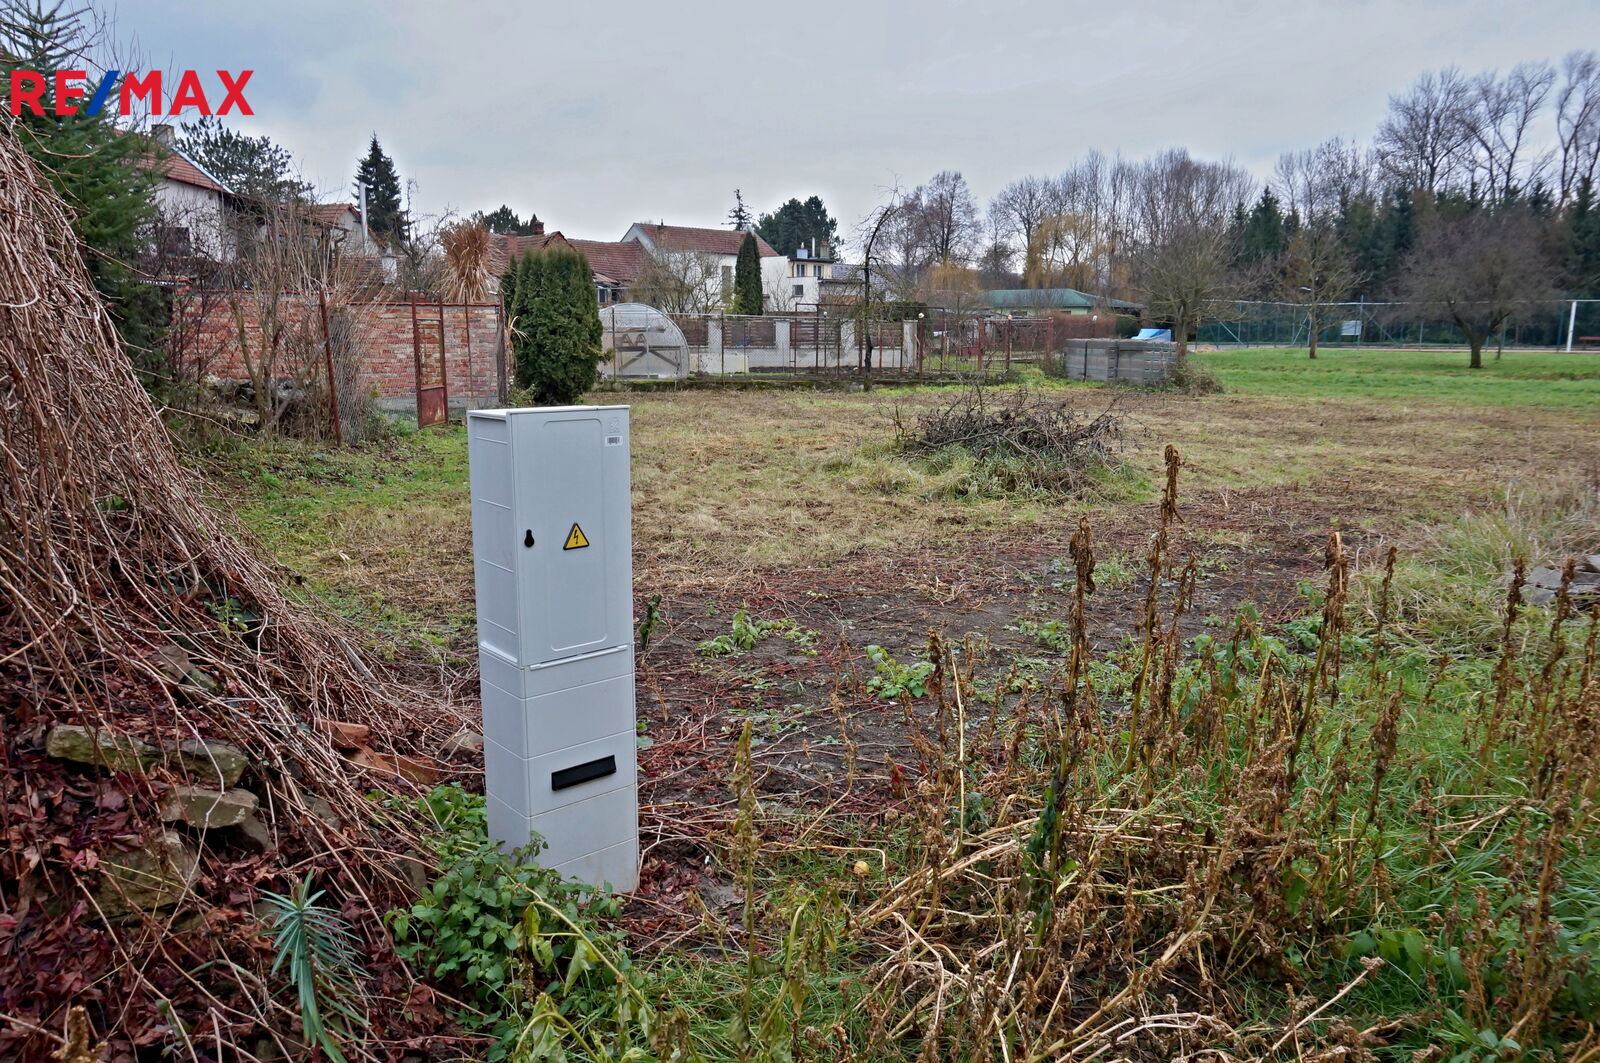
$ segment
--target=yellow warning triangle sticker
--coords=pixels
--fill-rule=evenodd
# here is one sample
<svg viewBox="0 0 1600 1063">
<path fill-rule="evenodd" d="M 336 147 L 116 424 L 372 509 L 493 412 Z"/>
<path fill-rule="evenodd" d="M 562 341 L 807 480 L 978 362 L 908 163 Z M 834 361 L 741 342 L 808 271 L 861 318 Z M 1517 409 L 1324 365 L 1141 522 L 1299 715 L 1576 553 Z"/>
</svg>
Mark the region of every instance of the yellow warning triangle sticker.
<svg viewBox="0 0 1600 1063">
<path fill-rule="evenodd" d="M 579 525 L 574 522 L 562 549 L 569 550 L 589 547 L 590 543 Z"/>
</svg>

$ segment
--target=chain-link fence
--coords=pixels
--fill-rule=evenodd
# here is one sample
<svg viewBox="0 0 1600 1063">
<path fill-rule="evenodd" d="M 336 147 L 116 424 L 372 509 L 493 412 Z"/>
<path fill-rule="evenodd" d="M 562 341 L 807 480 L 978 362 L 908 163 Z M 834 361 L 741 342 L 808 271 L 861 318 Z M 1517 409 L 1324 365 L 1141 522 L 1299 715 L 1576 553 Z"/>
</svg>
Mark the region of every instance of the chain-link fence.
<svg viewBox="0 0 1600 1063">
<path fill-rule="evenodd" d="M 1329 346 L 1407 347 L 1464 346 L 1467 340 L 1455 323 L 1413 303 L 1356 301 L 1318 306 L 1319 344 Z M 1543 302 L 1511 316 L 1490 341 L 1491 346 L 1567 349 L 1600 349 L 1600 299 Z M 1270 346 L 1303 347 L 1309 343 L 1311 317 L 1305 304 L 1285 302 L 1242 302 L 1235 303 L 1232 313 L 1199 326 L 1197 342 L 1226 346 Z"/>
</svg>

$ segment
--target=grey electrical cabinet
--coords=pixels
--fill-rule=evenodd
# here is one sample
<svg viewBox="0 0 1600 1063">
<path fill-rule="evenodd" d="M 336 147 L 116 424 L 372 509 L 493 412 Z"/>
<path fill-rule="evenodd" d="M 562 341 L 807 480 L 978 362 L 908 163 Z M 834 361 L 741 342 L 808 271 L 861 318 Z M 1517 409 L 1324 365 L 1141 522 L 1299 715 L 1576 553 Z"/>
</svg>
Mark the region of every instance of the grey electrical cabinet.
<svg viewBox="0 0 1600 1063">
<path fill-rule="evenodd" d="M 535 832 L 546 842 L 539 861 L 579 880 L 628 892 L 637 886 L 638 851 L 632 595 L 629 419 L 627 406 L 477 410 L 468 414 L 471 507 L 484 723 L 487 807 L 491 837 L 508 849 L 524 845 Z"/>
</svg>

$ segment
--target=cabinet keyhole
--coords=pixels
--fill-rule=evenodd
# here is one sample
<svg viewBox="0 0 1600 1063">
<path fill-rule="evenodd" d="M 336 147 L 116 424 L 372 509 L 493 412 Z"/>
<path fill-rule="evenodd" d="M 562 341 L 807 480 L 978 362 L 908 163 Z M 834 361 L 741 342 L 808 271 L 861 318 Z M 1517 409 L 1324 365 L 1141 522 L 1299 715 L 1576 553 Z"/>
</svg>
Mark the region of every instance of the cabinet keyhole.
<svg viewBox="0 0 1600 1063">
<path fill-rule="evenodd" d="M 525 533 L 523 541 L 523 546 L 531 548 L 535 543 L 534 534 L 529 528 Z"/>
</svg>

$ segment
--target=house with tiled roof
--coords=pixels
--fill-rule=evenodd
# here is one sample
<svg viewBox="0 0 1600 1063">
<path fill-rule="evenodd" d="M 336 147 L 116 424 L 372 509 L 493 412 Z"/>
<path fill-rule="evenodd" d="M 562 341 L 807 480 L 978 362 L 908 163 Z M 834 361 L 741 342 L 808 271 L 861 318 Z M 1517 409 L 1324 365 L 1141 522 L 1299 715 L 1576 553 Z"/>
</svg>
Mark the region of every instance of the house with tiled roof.
<svg viewBox="0 0 1600 1063">
<path fill-rule="evenodd" d="M 570 246 L 570 242 L 559 232 L 545 233 L 543 223 L 535 221 L 535 233 L 524 235 L 490 233 L 488 270 L 490 277 L 489 291 L 493 293 L 498 291 L 501 277 L 520 259 L 529 251 L 541 250 L 553 246 Z"/>
<path fill-rule="evenodd" d="M 347 201 L 323 204 L 312 204 L 304 208 L 304 215 L 310 224 L 311 236 L 330 254 L 330 262 L 339 261 L 356 269 L 376 282 L 392 282 L 398 277 L 399 257 L 390 244 L 365 226 L 358 206 Z"/>
<path fill-rule="evenodd" d="M 529 250 L 538 250 L 558 243 L 584 253 L 591 270 L 600 306 L 631 301 L 634 287 L 654 264 L 693 259 L 698 268 L 684 273 L 706 278 L 703 305 L 716 307 L 726 302 L 725 294 L 731 291 L 739 248 L 746 234 L 742 231 L 641 222 L 633 224 L 619 241 L 603 241 L 565 237 L 560 231 L 546 233 L 542 222 L 535 221 L 533 234 L 525 236 L 491 234 L 490 269 L 494 289 L 507 268 Z M 817 259 L 807 260 L 803 269 L 757 236 L 767 310 L 793 309 L 799 302 L 815 302 L 815 287 L 824 273 Z"/>
<path fill-rule="evenodd" d="M 629 291 L 642 274 L 645 267 L 644 246 L 636 241 L 611 242 L 577 239 L 569 239 L 569 244 L 584 254 L 593 272 L 599 301 L 602 306 L 627 301 Z"/>
<path fill-rule="evenodd" d="M 693 259 L 702 267 L 694 272 L 709 279 L 704 283 L 718 286 L 718 290 L 705 292 L 707 304 L 727 302 L 733 286 L 738 253 L 747 232 L 739 230 L 669 225 L 665 223 L 635 222 L 623 236 L 621 241 L 637 243 L 658 260 Z M 761 265 L 762 286 L 767 309 L 790 309 L 794 300 L 792 288 L 792 267 L 789 259 L 775 250 L 760 237 L 755 237 Z"/>
<path fill-rule="evenodd" d="M 158 124 L 150 128 L 151 150 L 142 163 L 160 176 L 152 192 L 156 216 L 156 251 L 160 260 L 175 267 L 198 258 L 222 264 L 236 260 L 242 242 L 254 227 L 245 197 L 239 195 L 176 146 L 173 126 Z"/>
<path fill-rule="evenodd" d="M 540 250 L 553 245 L 567 246 L 584 254 L 592 271 L 598 302 L 602 305 L 625 301 L 629 290 L 640 275 L 643 268 L 643 246 L 636 242 L 610 242 L 567 238 L 560 231 L 545 233 L 543 223 L 534 221 L 534 233 L 526 235 L 491 234 L 490 257 L 491 290 L 498 290 L 499 279 L 514 261 L 530 250 Z"/>
<path fill-rule="evenodd" d="M 387 242 L 364 226 L 359 207 L 352 203 L 339 202 L 326 204 L 314 204 L 307 209 L 312 223 L 323 231 L 331 234 L 345 254 L 363 254 L 393 259 L 394 252 Z"/>
</svg>

